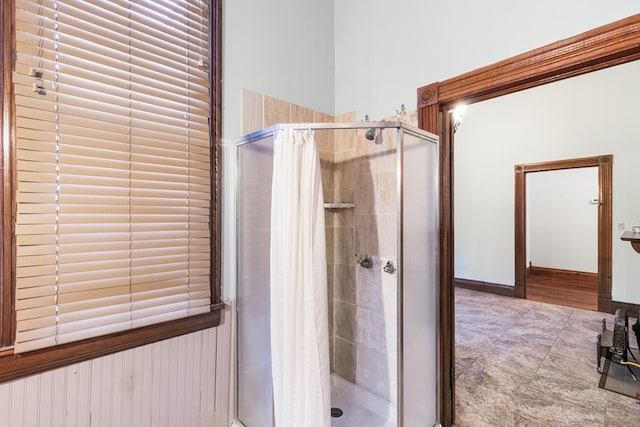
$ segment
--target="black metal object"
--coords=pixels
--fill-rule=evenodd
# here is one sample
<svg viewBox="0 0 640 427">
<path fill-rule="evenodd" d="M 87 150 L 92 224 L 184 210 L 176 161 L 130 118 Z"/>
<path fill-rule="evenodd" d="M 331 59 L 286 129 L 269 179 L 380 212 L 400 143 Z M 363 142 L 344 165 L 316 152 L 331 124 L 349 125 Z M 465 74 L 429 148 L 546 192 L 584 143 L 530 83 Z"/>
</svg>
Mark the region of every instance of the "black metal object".
<svg viewBox="0 0 640 427">
<path fill-rule="evenodd" d="M 620 364 L 623 362 L 628 362 L 629 355 L 636 361 L 638 361 L 631 351 L 629 345 L 629 340 L 628 317 L 625 309 L 616 310 L 612 331 L 607 329 L 606 319 L 602 319 L 602 333 L 598 334 L 597 339 L 597 370 L 601 373 L 601 359 L 604 357 L 615 363 Z M 639 343 L 640 341 L 640 327 L 637 321 L 633 328 Z M 635 381 L 637 381 L 635 374 L 629 365 L 625 365 Z"/>
<path fill-rule="evenodd" d="M 334 407 L 332 408 L 331 409 L 331 417 L 336 418 L 340 417 L 343 415 L 343 411 L 340 408 Z"/>
<path fill-rule="evenodd" d="M 634 332 L 636 337 L 638 348 L 639 350 L 640 348 L 640 310 L 639 310 L 636 322 L 632 327 L 632 329 Z"/>
</svg>

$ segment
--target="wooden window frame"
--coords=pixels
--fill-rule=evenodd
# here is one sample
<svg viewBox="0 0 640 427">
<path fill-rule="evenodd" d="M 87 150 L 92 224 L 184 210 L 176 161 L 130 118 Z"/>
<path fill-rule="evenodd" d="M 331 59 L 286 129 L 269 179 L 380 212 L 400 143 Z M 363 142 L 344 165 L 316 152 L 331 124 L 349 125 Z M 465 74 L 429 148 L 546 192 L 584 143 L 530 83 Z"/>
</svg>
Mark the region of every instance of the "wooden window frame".
<svg viewBox="0 0 640 427">
<path fill-rule="evenodd" d="M 8 381 L 132 348 L 220 325 L 223 305 L 221 301 L 221 179 L 222 175 L 221 160 L 221 53 L 222 17 L 221 0 L 211 0 L 210 22 L 211 46 L 211 119 L 212 187 L 211 220 L 211 311 L 207 313 L 120 332 L 53 347 L 15 355 L 12 348 L 15 332 L 14 292 L 15 282 L 15 251 L 14 228 L 16 215 L 15 190 L 15 118 L 13 100 L 12 70 L 15 57 L 14 46 L 15 5 L 14 0 L 5 0 L 0 3 L 0 46 L 3 64 L 0 68 L 0 148 L 0 162 L 2 169 L 2 186 L 0 192 L 0 206 L 2 221 L 0 229 L 0 326 L 0 382 Z"/>
<path fill-rule="evenodd" d="M 468 104 L 493 98 L 640 59 L 640 13 L 626 18 L 544 46 L 452 78 L 420 87 L 417 91 L 417 100 L 419 127 L 440 136 L 440 294 L 439 335 L 440 339 L 439 400 L 440 421 L 445 427 L 453 424 L 455 417 L 454 383 L 455 373 L 454 284 L 453 161 L 454 139 L 453 123 L 450 111 L 455 105 L 462 103 Z"/>
</svg>

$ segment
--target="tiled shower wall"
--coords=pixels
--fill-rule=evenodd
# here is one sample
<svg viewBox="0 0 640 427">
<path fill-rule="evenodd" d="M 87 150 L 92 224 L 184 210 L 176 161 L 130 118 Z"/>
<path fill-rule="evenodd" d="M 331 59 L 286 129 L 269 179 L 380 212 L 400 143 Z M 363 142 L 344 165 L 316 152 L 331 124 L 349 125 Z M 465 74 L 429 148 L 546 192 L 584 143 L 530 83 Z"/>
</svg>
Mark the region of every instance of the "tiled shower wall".
<svg viewBox="0 0 640 427">
<path fill-rule="evenodd" d="M 397 274 L 384 272 L 385 265 L 389 262 L 396 268 L 398 267 L 398 203 L 397 180 L 396 129 L 385 129 L 376 131 L 374 142 L 365 138 L 365 130 L 359 131 L 355 145 L 355 221 L 355 251 L 359 256 L 370 255 L 373 260 L 373 268 L 366 269 L 356 265 L 356 384 L 392 402 L 397 402 L 397 295 L 398 287 Z M 384 120 L 390 121 L 402 121 L 417 125 L 417 113 L 395 115 Z"/>
<path fill-rule="evenodd" d="M 325 215 L 327 250 L 327 269 L 331 371 L 355 383 L 356 364 L 355 283 L 355 267 L 354 244 L 355 237 L 353 209 L 345 210 L 334 210 L 326 209 Z M 244 90 L 242 96 L 242 135 L 279 123 L 293 123 L 300 122 L 309 123 L 342 121 L 346 122 L 355 121 L 354 114 L 346 115 L 338 118 L 272 97 Z M 344 173 L 345 165 L 336 166 L 337 150 L 344 153 L 347 147 L 344 137 L 336 147 L 335 131 L 317 131 L 315 134 L 320 156 L 323 185 L 323 194 L 325 203 L 336 202 L 353 202 L 353 174 Z M 351 138 L 355 138 L 354 131 Z"/>
<path fill-rule="evenodd" d="M 328 264 L 329 273 L 333 276 L 333 335 L 332 339 L 333 345 L 332 371 L 351 382 L 356 382 L 357 343 L 356 322 L 356 300 L 355 271 L 356 267 L 355 234 L 355 208 L 329 210 L 326 215 L 327 235 L 333 242 L 333 258 Z M 355 143 L 357 135 L 355 130 L 335 130 L 333 158 L 333 178 L 332 187 L 333 201 L 337 203 L 355 203 Z M 356 121 L 354 112 L 337 117 L 335 122 L 352 122 Z"/>
<path fill-rule="evenodd" d="M 325 202 L 355 202 L 355 209 L 333 209 L 325 211 L 326 227 L 331 359 L 331 371 L 391 401 L 396 401 L 397 327 L 397 275 L 382 272 L 387 260 L 397 266 L 397 202 L 396 181 L 395 128 L 377 132 L 375 142 L 365 139 L 365 130 L 316 131 L 316 139 L 320 153 Z M 264 95 L 243 91 L 243 135 L 278 123 L 303 122 L 357 122 L 354 112 L 334 117 Z M 370 255 L 375 263 L 372 269 L 363 269 L 357 262 L 364 255 Z M 418 123 L 415 114 L 392 116 L 389 120 Z"/>
</svg>

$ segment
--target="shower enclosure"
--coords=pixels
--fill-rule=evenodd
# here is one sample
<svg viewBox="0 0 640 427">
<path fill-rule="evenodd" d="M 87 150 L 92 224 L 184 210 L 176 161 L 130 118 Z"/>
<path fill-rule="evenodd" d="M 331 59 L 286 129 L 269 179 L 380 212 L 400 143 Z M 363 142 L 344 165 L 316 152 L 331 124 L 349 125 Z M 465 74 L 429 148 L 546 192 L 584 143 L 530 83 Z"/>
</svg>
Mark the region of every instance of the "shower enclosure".
<svg viewBox="0 0 640 427">
<path fill-rule="evenodd" d="M 236 319 L 237 337 L 236 362 L 237 422 L 247 427 L 273 427 L 273 402 L 270 351 L 270 223 L 274 139 L 278 132 L 288 128 L 313 130 L 320 153 L 325 209 L 332 405 L 342 410 L 341 425 L 397 426 L 434 425 L 438 424 L 437 405 L 438 234 L 438 144 L 435 136 L 402 122 L 363 122 L 359 123 L 317 123 L 276 125 L 245 136 L 237 145 L 236 219 L 237 269 Z"/>
</svg>

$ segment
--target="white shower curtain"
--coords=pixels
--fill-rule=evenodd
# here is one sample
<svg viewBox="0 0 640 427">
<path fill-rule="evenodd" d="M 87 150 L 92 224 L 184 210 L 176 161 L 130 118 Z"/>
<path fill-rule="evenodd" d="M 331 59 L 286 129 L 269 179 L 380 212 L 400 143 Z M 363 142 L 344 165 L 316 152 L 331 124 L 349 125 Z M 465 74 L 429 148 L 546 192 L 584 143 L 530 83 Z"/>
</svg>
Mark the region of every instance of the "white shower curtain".
<svg viewBox="0 0 640 427">
<path fill-rule="evenodd" d="M 283 129 L 279 132 L 274 143 L 274 154 L 271 215 L 271 347 L 275 427 L 330 427 L 330 386 L 325 231 L 322 186 L 319 158 L 312 130 Z"/>
</svg>

